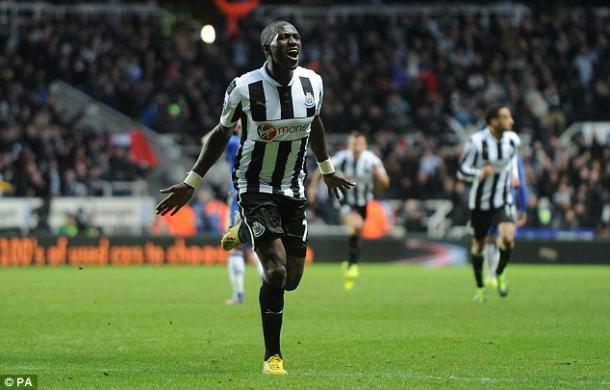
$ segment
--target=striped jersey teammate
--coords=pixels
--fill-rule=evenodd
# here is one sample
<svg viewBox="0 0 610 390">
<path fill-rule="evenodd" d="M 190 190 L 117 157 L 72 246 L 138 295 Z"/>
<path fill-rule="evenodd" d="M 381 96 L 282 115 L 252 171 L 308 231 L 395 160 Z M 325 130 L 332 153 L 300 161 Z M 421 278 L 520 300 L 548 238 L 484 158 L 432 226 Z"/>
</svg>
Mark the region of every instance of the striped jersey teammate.
<svg viewBox="0 0 610 390">
<path fill-rule="evenodd" d="M 347 149 L 340 151 L 331 158 L 333 164 L 342 175 L 359 184 L 356 188 L 346 193 L 344 197 L 337 201 L 341 217 L 349 231 L 349 254 L 348 261 L 343 263 L 345 289 L 352 289 L 355 279 L 359 276 L 358 263 L 360 255 L 360 246 L 361 234 L 367 215 L 367 203 L 373 199 L 373 190 L 387 188 L 390 182 L 386 171 L 380 158 L 367 148 L 367 143 L 365 135 L 359 132 L 352 132 L 348 138 Z M 308 197 L 312 203 L 315 199 L 320 178 L 320 174 L 316 172 L 313 177 L 310 185 Z"/>
<path fill-rule="evenodd" d="M 516 221 L 517 228 L 525 225 L 527 218 L 526 212 L 528 195 L 522 158 L 518 155 L 517 163 L 514 167 L 512 183 L 513 198 L 515 202 L 514 207 L 517 216 Z M 494 223 L 491 228 L 488 236 L 484 254 L 484 262 L 485 274 L 484 285 L 495 290 L 498 286 L 496 275 L 496 270 L 499 263 L 499 252 L 497 244 L 497 238 L 498 232 L 496 223 Z"/>
<path fill-rule="evenodd" d="M 233 292 L 233 296 L 225 302 L 230 305 L 243 303 L 245 291 L 244 290 L 245 262 L 244 249 L 236 248 L 230 251 L 228 258 L 228 272 Z M 235 127 L 232 135 L 226 147 L 226 159 L 230 166 L 233 167 L 240 147 L 240 141 L 241 121 L 238 121 Z M 231 180 L 229 184 L 230 191 L 228 199 L 229 213 L 229 226 L 235 225 L 235 220 L 238 213 L 238 198 Z M 261 278 L 263 275 L 263 268 L 255 252 L 251 251 L 254 259 L 256 269 Z"/>
<path fill-rule="evenodd" d="M 330 193 L 337 194 L 352 188 L 355 184 L 336 174 L 326 149 L 324 127 L 320 116 L 323 94 L 322 78 L 313 71 L 298 66 L 301 47 L 300 35 L 294 26 L 284 21 L 276 21 L 265 27 L 261 34 L 261 43 L 266 59 L 262 67 L 234 79 L 228 87 L 219 124 L 214 128 L 197 161 L 183 182 L 160 191 L 169 194 L 157 207 L 158 214 L 176 213 L 189 199 L 204 175 L 221 155 L 229 140 L 237 120 L 241 118 L 243 128 L 238 152 L 233 171 L 233 180 L 239 198 L 240 218 L 222 239 L 221 244 L 227 251 L 243 243 L 250 243 L 260 259 L 264 269 L 264 277 L 259 296 L 265 345 L 263 373 L 281 375 L 285 374 L 280 346 L 280 336 L 283 317 L 284 292 L 296 289 L 303 273 L 307 239 L 306 202 L 303 182 L 305 175 L 304 164 L 308 143 L 314 153 Z"/>
<path fill-rule="evenodd" d="M 458 174 L 460 178 L 472 182 L 469 197 L 469 207 L 471 211 L 470 223 L 475 233 L 471 245 L 471 255 L 476 283 L 475 301 L 482 302 L 486 301 L 483 279 L 483 254 L 485 239 L 494 221 L 498 224 L 498 244 L 500 256 L 496 272 L 499 294 L 504 298 L 508 293 L 508 285 L 504 271 L 509 261 L 514 244 L 515 227 L 512 186 L 512 179 L 521 140 L 518 135 L 512 131 L 514 121 L 508 106 L 491 107 L 486 114 L 487 128 L 472 134 L 466 145 Z"/>
</svg>

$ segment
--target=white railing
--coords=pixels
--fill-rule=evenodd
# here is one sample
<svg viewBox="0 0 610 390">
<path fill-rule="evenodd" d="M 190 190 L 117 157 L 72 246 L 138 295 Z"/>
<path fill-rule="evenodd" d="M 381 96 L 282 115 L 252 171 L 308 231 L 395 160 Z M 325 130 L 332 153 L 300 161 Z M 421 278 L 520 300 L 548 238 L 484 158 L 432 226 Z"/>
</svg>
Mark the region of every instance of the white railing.
<svg viewBox="0 0 610 390">
<path fill-rule="evenodd" d="M 100 131 L 105 130 L 112 132 L 127 132 L 135 128 L 142 129 L 157 155 L 161 157 L 161 165 L 148 177 L 152 181 L 161 177 L 168 177 L 173 180 L 181 180 L 186 169 L 181 162 L 181 151 L 179 146 L 171 135 L 160 134 L 123 114 L 102 103 L 79 90 L 62 81 L 57 80 L 50 84 L 50 92 L 54 97 L 61 111 L 71 116 L 81 112 L 81 116 L 75 125 Z"/>
<path fill-rule="evenodd" d="M 575 122 L 568 127 L 559 137 L 559 141 L 562 146 L 571 146 L 573 137 L 578 134 L 582 134 L 585 145 L 591 145 L 594 139 L 601 145 L 610 145 L 610 122 Z"/>
<path fill-rule="evenodd" d="M 432 16 L 455 15 L 471 15 L 486 18 L 496 15 L 508 16 L 513 24 L 518 24 L 522 18 L 530 13 L 530 9 L 522 4 L 502 3 L 484 5 L 476 4 L 453 4 L 449 6 L 445 4 L 428 4 L 398 5 L 339 5 L 319 7 L 306 7 L 295 5 L 259 5 L 254 11 L 254 15 L 276 19 L 291 16 L 301 23 L 317 19 L 332 22 L 338 17 L 357 16 L 386 16 L 391 20 L 397 20 L 401 17 L 408 16 Z"/>
<path fill-rule="evenodd" d="M 154 199 L 147 197 L 59 197 L 51 200 L 48 206 L 48 224 L 52 233 L 57 233 L 62 225 L 66 222 L 68 215 L 74 215 L 81 213 L 86 216 L 87 221 L 93 226 L 101 228 L 105 234 L 140 234 L 147 233 L 155 220 L 154 205 Z M 14 230 L 19 231 L 23 234 L 27 234 L 40 225 L 39 219 L 40 209 L 45 207 L 42 198 L 2 198 L 0 205 L 0 230 Z"/>
<path fill-rule="evenodd" d="M 429 200 L 415 200 L 419 209 L 423 210 L 427 217 L 427 225 L 426 232 L 429 237 L 434 238 L 440 238 L 445 237 L 451 228 L 451 222 L 449 215 L 453 208 L 453 204 L 450 200 L 438 199 L 433 199 Z M 334 236 L 341 236 L 349 234 L 345 226 L 328 225 L 321 223 L 311 223 L 309 232 L 323 235 Z M 397 214 L 402 215 L 406 200 L 392 199 L 387 200 L 381 200 L 381 202 L 388 210 L 392 214 Z M 410 233 L 404 229 L 404 225 L 405 221 L 399 216 L 395 221 L 393 230 L 391 235 L 400 237 Z"/>
<path fill-rule="evenodd" d="M 49 14 L 54 14 L 60 16 L 74 14 L 88 15 L 99 14 L 114 15 L 118 16 L 128 14 L 134 14 L 144 16 L 150 16 L 157 15 L 165 11 L 153 3 L 103 3 L 59 4 L 55 4 L 40 2 L 5 1 L 0 3 L 0 23 L 7 23 L 15 21 L 14 17 L 26 16 L 29 18 L 39 19 L 42 15 Z"/>
</svg>

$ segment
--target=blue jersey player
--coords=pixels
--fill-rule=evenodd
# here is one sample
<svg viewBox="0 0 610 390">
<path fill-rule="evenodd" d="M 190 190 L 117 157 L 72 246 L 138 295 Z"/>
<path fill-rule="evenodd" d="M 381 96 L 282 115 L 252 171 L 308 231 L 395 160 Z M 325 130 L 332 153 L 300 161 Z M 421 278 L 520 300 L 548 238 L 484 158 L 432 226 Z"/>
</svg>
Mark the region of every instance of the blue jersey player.
<svg viewBox="0 0 610 390">
<path fill-rule="evenodd" d="M 516 179 L 513 183 L 513 193 L 516 204 L 512 207 L 516 208 L 517 216 L 516 220 L 518 228 L 522 226 L 526 223 L 526 218 L 527 200 L 528 196 L 522 157 L 518 156 L 516 162 Z M 485 285 L 492 289 L 496 289 L 498 284 L 496 277 L 496 270 L 499 260 L 499 249 L 497 245 L 497 225 L 495 222 L 490 229 L 484 254 L 485 270 L 486 270 Z"/>
<path fill-rule="evenodd" d="M 244 250 L 238 248 L 230 251 L 228 258 L 228 267 L 229 277 L 233 291 L 233 297 L 229 299 L 225 302 L 230 305 L 243 303 L 244 297 L 244 285 L 245 261 Z M 241 123 L 238 122 L 226 148 L 226 158 L 230 167 L 233 167 L 237 156 L 240 145 L 240 137 Z M 229 185 L 228 208 L 229 206 L 229 226 L 235 225 L 235 219 L 238 212 L 238 198 L 231 179 Z M 255 252 L 251 251 L 258 272 L 262 278 L 263 272 L 262 266 Z"/>
</svg>

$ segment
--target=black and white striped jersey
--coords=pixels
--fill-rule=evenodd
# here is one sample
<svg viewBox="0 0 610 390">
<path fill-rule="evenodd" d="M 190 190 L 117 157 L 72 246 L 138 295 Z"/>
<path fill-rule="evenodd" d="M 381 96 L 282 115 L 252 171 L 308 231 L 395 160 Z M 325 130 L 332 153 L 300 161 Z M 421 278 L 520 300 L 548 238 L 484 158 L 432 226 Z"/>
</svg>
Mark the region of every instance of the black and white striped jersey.
<svg viewBox="0 0 610 390">
<path fill-rule="evenodd" d="M 497 140 L 491 133 L 488 127 L 471 135 L 465 146 L 464 153 L 458 174 L 459 178 L 473 182 L 469 196 L 469 209 L 474 210 L 491 210 L 513 204 L 512 177 L 517 174 L 517 157 L 521 141 L 516 132 L 508 131 L 503 132 L 501 139 Z M 488 164 L 492 165 L 493 173 L 481 181 L 479 177 L 481 169 Z"/>
<path fill-rule="evenodd" d="M 241 194 L 251 192 L 277 194 L 297 198 L 305 198 L 305 193 L 303 183 L 305 172 L 304 164 L 312 120 L 320 113 L 323 97 L 323 86 L 321 77 L 313 71 L 299 66 L 294 70 L 292 79 L 287 86 L 282 86 L 267 73 L 266 64 L 259 69 L 247 73 L 234 79 L 226 91 L 220 125 L 231 128 L 241 117 L 242 127 L 240 146 L 233 170 L 233 179 L 236 190 Z"/>
<path fill-rule="evenodd" d="M 353 182 L 357 183 L 356 187 L 346 192 L 346 195 L 342 202 L 351 206 L 364 206 L 373 198 L 374 180 L 374 173 L 375 169 L 384 169 L 382 162 L 379 157 L 369 150 L 364 150 L 356 160 L 351 150 L 342 150 L 332 157 L 332 161 L 335 168 L 338 171 L 345 177 Z"/>
</svg>

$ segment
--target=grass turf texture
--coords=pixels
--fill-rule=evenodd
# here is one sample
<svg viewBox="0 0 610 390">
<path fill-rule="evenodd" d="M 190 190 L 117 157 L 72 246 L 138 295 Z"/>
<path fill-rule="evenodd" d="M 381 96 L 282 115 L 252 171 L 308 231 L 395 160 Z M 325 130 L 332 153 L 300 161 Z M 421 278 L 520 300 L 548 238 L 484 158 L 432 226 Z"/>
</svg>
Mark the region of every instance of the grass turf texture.
<svg viewBox="0 0 610 390">
<path fill-rule="evenodd" d="M 283 347 L 288 377 L 271 377 L 260 374 L 263 350 L 257 295 L 259 282 L 252 267 L 247 270 L 247 300 L 244 306 L 228 307 L 222 303 L 230 294 L 225 267 L 160 267 L 52 268 L 48 267 L 0 269 L 0 374 L 38 374 L 39 388 L 156 388 L 357 388 L 410 389 L 446 387 L 459 388 L 610 388 L 610 267 L 576 266 L 509 266 L 511 294 L 506 300 L 491 293 L 487 304 L 473 304 L 473 278 L 469 267 L 438 269 L 391 265 L 362 265 L 361 277 L 353 291 L 345 292 L 341 286 L 340 265 L 310 265 L 298 290 L 286 295 Z"/>
</svg>

